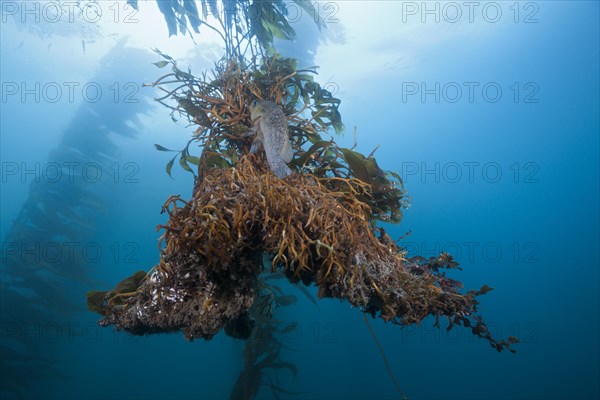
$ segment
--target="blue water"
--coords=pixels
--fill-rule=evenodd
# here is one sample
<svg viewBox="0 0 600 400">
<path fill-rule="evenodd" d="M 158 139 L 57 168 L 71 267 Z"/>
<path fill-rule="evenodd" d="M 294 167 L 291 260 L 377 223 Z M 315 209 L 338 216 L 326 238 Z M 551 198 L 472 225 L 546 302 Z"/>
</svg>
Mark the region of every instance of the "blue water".
<svg viewBox="0 0 600 400">
<path fill-rule="evenodd" d="M 318 80 L 342 99 L 341 112 L 347 130 L 336 142 L 349 147 L 354 143 L 353 129 L 356 125 L 358 150 L 366 154 L 374 150 L 380 167 L 400 172 L 413 203 L 399 226 L 385 225 L 393 239 L 411 233 L 401 242 L 410 253 L 431 256 L 446 250 L 455 256 L 463 269 L 452 274 L 469 289 L 488 284 L 496 289 L 482 298 L 480 310 L 496 337 L 518 336 L 517 354 L 498 353 L 465 329 L 437 330 L 430 318 L 419 326 L 403 328 L 377 320 L 370 321 L 402 390 L 412 399 L 465 399 L 600 398 L 599 119 L 599 5 L 592 1 L 555 2 L 481 3 L 503 10 L 497 22 L 475 11 L 473 21 L 447 22 L 455 16 L 447 4 L 431 2 L 447 12 L 438 22 L 423 13 L 421 2 L 340 2 L 328 10 L 327 42 L 314 28 L 298 23 L 298 41 L 281 45 L 282 52 L 302 58 L 302 66 L 321 65 Z M 170 194 L 191 195 L 192 175 L 174 167 L 172 180 L 164 170 L 170 154 L 156 151 L 154 142 L 173 149 L 183 148 L 194 128 L 172 121 L 167 110 L 151 100 L 158 92 L 140 86 L 165 73 L 149 63 L 160 60 L 149 48 L 159 47 L 199 74 L 220 54 L 218 46 L 180 36 L 170 38 L 153 2 L 140 2 L 139 22 L 128 24 L 43 24 L 5 8 L 8 3 L 22 8 L 24 3 L 3 2 L 1 49 L 1 158 L 2 162 L 1 223 L 2 249 L 0 398 L 63 399 L 226 399 L 243 365 L 243 343 L 220 334 L 211 341 L 186 342 L 180 334 L 139 338 L 96 326 L 97 316 L 85 310 L 85 292 L 92 288 L 109 288 L 138 269 L 148 269 L 158 262 L 156 226 L 167 220 L 159 211 Z M 279 396 L 292 399 L 391 399 L 399 397 L 360 311 L 334 299 L 320 300 L 318 309 L 295 288 L 282 284 L 285 290 L 298 296 L 298 303 L 279 311 L 278 319 L 299 324 L 293 335 L 282 335 L 282 358 L 298 367 L 295 379 L 286 369 L 279 372 L 280 387 L 302 394 Z M 14 226 L 40 184 L 64 205 L 79 204 L 80 198 L 94 199 L 94 206 L 81 208 L 82 220 L 24 243 L 14 241 Z M 72 254 L 63 253 L 34 272 L 9 266 L 6 260 L 16 254 L 27 261 L 52 253 L 42 239 L 64 240 L 69 227 Z M 74 193 L 67 174 L 53 180 L 53 163 L 73 162 L 75 180 L 84 185 L 89 194 Z M 92 82 L 101 88 L 102 96 L 82 92 L 80 88 Z M 78 305 L 71 309 L 59 301 L 63 294 Z M 257 398 L 273 398 L 273 393 L 265 386 Z M 65 158 L 51 152 L 56 149 L 71 149 Z M 46 272 L 71 265 L 74 270 Z M 70 100 L 66 87 L 76 85 Z M 95 179 L 99 164 L 102 177 Z"/>
</svg>

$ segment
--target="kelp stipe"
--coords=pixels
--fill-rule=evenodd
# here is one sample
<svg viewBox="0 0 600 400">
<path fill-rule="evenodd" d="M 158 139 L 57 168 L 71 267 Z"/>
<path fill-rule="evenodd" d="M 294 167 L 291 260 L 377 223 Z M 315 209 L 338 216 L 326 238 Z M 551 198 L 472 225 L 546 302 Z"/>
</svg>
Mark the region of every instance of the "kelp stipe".
<svg viewBox="0 0 600 400">
<path fill-rule="evenodd" d="M 73 246 L 94 241 L 95 227 L 100 224 L 105 212 L 113 205 L 106 193 L 109 182 L 93 182 L 80 174 L 62 170 L 62 176 L 67 178 L 52 182 L 44 180 L 31 183 L 28 196 L 11 228 L 4 239 L 0 285 L 0 325 L 2 329 L 2 343 L 0 347 L 0 393 L 3 397 L 28 396 L 42 378 L 65 378 L 55 364 L 60 357 L 60 342 L 40 342 L 45 327 L 68 327 L 77 312 L 84 310 L 79 294 L 90 286 L 93 280 L 89 265 L 81 252 L 73 252 Z M 117 160 L 118 150 L 110 137 L 110 133 L 131 137 L 139 133 L 133 127 L 137 121 L 137 115 L 148 111 L 150 104 L 141 92 L 136 103 L 124 104 L 115 102 L 111 96 L 105 96 L 96 103 L 84 103 L 77 110 L 65 129 L 58 146 L 49 153 L 47 162 L 61 166 L 94 164 L 105 170 Z M 122 60 L 131 57 L 141 59 L 148 58 L 148 52 L 129 48 L 123 39 L 104 57 L 91 81 L 104 83 L 114 81 L 115 75 L 133 81 L 140 76 L 140 69 L 130 68 L 124 72 Z M 39 249 L 59 249 L 64 256 L 57 259 L 53 256 L 46 257 Z M 27 256 L 26 249 L 35 249 L 37 245 L 37 253 Z M 71 334 L 67 328 L 60 331 L 63 338 Z"/>
</svg>

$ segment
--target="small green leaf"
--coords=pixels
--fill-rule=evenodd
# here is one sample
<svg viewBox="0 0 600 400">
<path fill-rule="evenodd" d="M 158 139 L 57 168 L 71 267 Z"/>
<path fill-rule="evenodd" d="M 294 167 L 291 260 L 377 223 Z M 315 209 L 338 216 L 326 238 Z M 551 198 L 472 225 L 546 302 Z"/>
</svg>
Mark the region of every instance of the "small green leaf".
<svg viewBox="0 0 600 400">
<path fill-rule="evenodd" d="M 188 171 L 193 173 L 193 171 L 189 165 L 188 165 L 184 156 L 181 156 L 179 160 L 179 163 L 184 170 Z"/>
<path fill-rule="evenodd" d="M 151 63 L 153 64 L 159 68 L 163 68 L 167 65 L 170 64 L 168 63 L 170 62 L 162 60 L 164 61 L 158 61 L 160 62 Z"/>
<path fill-rule="evenodd" d="M 190 163 L 194 165 L 199 165 L 199 157 L 193 156 L 192 156 L 188 154 L 188 155 L 185 156 L 185 160 Z"/>
<path fill-rule="evenodd" d="M 160 151 L 165 151 L 169 152 L 170 151 L 174 151 L 169 149 L 168 149 L 163 146 L 158 144 L 154 144 L 155 148 Z"/>
<path fill-rule="evenodd" d="M 298 158 L 292 161 L 293 165 L 301 166 L 305 164 L 310 158 L 314 154 L 320 149 L 326 149 L 333 144 L 331 143 L 333 142 L 321 140 L 312 145 L 307 151 Z"/>
<path fill-rule="evenodd" d="M 210 167 L 228 168 L 232 165 L 235 165 L 236 159 L 224 153 L 220 153 L 211 151 L 206 151 L 206 149 L 203 153 L 203 165 Z M 228 161 L 226 160 L 230 160 L 230 164 Z"/>
<path fill-rule="evenodd" d="M 366 158 L 362 154 L 346 148 L 341 148 L 344 159 L 348 164 L 354 176 L 364 182 L 371 184 L 373 181 L 369 172 L 368 167 L 366 164 Z"/>
<path fill-rule="evenodd" d="M 166 54 L 160 51 L 160 50 L 156 48 L 151 50 L 153 50 L 153 51 L 161 56 L 167 60 L 174 62 L 174 59 Z"/>
<path fill-rule="evenodd" d="M 86 292 L 87 301 L 87 305 L 89 310 L 104 315 L 106 311 L 106 295 L 110 292 L 106 291 L 101 291 L 94 290 Z"/>
<path fill-rule="evenodd" d="M 169 161 L 166 166 L 166 171 L 171 178 L 172 178 L 171 172 L 175 159 L 175 157 Z"/>
<path fill-rule="evenodd" d="M 492 290 L 493 290 L 493 288 L 487 285 L 483 285 L 479 290 L 478 293 L 479 295 L 483 295 L 487 293 Z"/>
<path fill-rule="evenodd" d="M 124 279 L 118 283 L 113 292 L 116 294 L 124 293 L 128 293 L 136 291 L 147 274 L 144 270 L 139 270 L 129 277 Z"/>
</svg>

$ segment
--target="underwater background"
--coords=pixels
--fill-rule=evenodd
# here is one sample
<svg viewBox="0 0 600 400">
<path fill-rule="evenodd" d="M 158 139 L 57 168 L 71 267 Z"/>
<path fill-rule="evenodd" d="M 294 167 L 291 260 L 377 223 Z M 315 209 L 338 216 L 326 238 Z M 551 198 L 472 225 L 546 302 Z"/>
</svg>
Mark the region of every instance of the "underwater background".
<svg viewBox="0 0 600 400">
<path fill-rule="evenodd" d="M 335 141 L 368 154 L 375 149 L 380 167 L 400 173 L 412 202 L 399 225 L 385 225 L 388 234 L 399 242 L 411 255 L 434 256 L 445 250 L 454 256 L 463 270 L 451 273 L 469 289 L 488 284 L 495 289 L 481 299 L 480 310 L 495 337 L 518 336 L 517 354 L 496 351 L 465 328 L 435 329 L 431 318 L 418 326 L 401 327 L 377 320 L 369 320 L 402 391 L 411 399 L 463 399 L 600 398 L 599 119 L 599 3 L 590 1 L 514 2 L 483 2 L 472 8 L 463 3 L 342 1 L 315 3 L 327 26 L 320 32 L 305 14 L 293 20 L 296 42 L 276 42 L 280 53 L 299 59 L 301 67 L 319 65 L 317 80 L 342 101 L 340 110 L 346 129 Z M 141 84 L 153 82 L 165 72 L 151 64 L 161 59 L 151 48 L 159 48 L 198 76 L 223 54 L 214 33 L 202 28 L 200 34 L 171 36 L 155 1 L 139 2 L 137 11 L 120 1 L 95 2 L 86 18 L 54 17 L 55 2 L 1 2 L 1 213 L 2 261 L 0 285 L 0 398 L 50 399 L 227 399 L 242 368 L 244 342 L 220 334 L 210 341 L 186 342 L 181 334 L 138 337 L 97 326 L 98 316 L 86 310 L 85 292 L 94 288 L 109 288 L 138 269 L 148 269 L 158 262 L 157 227 L 168 219 L 160 209 L 170 194 L 190 198 L 194 176 L 176 165 L 170 178 L 164 169 L 171 156 L 156 150 L 154 143 L 179 150 L 194 132 L 183 120 L 173 122 L 169 110 L 152 100 L 161 94 Z M 280 399 L 389 399 L 400 398 L 360 311 L 335 299 L 319 299 L 317 308 L 297 287 L 278 282 L 284 292 L 296 295 L 297 303 L 276 311 L 277 319 L 295 328 L 280 330 L 281 358 L 298 369 L 278 371 L 278 385 L 290 394 L 275 392 Z M 275 398 L 272 388 L 262 386 L 256 398 Z M 59 218 L 48 210 L 61 210 Z"/>
</svg>

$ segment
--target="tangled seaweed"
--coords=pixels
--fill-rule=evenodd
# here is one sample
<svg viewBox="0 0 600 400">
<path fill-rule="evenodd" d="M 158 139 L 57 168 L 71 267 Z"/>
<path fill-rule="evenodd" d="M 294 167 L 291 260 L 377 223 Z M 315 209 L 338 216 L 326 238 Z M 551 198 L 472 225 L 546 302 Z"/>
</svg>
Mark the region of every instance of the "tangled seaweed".
<svg viewBox="0 0 600 400">
<path fill-rule="evenodd" d="M 282 270 L 290 281 L 318 285 L 320 297 L 332 297 L 344 300 L 374 316 L 403 325 L 418 323 L 429 315 L 447 317 L 451 324 L 472 327 L 474 333 L 488 340 L 500 351 L 511 343 L 493 339 L 483 321 L 477 314 L 477 296 L 486 292 L 487 287 L 464 294 L 459 293 L 460 283 L 445 276 L 444 271 L 457 265 L 447 253 L 431 260 L 419 258 L 406 259 L 403 252 L 384 236 L 376 237 L 369 217 L 368 206 L 357 197 L 370 195 L 368 185 L 358 179 L 320 178 L 305 174 L 294 174 L 284 181 L 273 176 L 259 158 L 249 155 L 241 158 L 235 168 L 213 168 L 207 171 L 203 180 L 196 187 L 192 200 L 186 203 L 178 197 L 171 197 L 163 208 L 170 216 L 163 238 L 165 244 L 160 264 L 149 273 L 133 293 L 108 292 L 96 307 L 104 316 L 100 325 L 112 325 L 135 334 L 182 331 L 187 339 L 203 338 L 210 339 L 221 329 L 248 319 L 248 312 L 255 298 L 263 253 L 270 254 L 272 271 Z M 347 185 L 348 191 L 333 191 L 327 187 L 332 179 Z"/>
<path fill-rule="evenodd" d="M 499 341 L 493 338 L 477 311 L 478 297 L 492 289 L 487 286 L 461 294 L 462 284 L 446 276 L 446 272 L 458 265 L 447 253 L 427 260 L 421 257 L 406 258 L 406 253 L 377 225 L 376 221 L 400 222 L 406 198 L 400 178 L 395 174 L 381 170 L 372 154 L 366 157 L 353 149 L 342 148 L 321 137 L 331 129 L 342 130 L 338 109 L 339 101 L 313 81 L 310 70 L 298 70 L 294 60 L 274 56 L 265 58 L 260 66 L 233 59 L 217 63 L 211 79 L 205 74 L 201 79 L 179 69 L 173 58 L 157 51 L 165 60 L 155 64 L 161 68 L 171 64 L 172 71 L 151 84 L 167 93 L 158 101 L 172 100 L 172 117 L 183 115 L 198 127 L 192 139 L 166 166 L 169 174 L 177 156 L 183 169 L 193 171 L 189 164 L 197 165 L 197 177 L 192 198 L 188 203 L 176 195 L 169 198 L 162 209 L 171 217 L 163 229 L 160 263 L 147 274 L 136 274 L 109 292 L 93 292 L 88 295 L 89 308 L 105 316 L 99 323 L 138 334 L 182 331 L 187 339 L 211 338 L 222 329 L 231 336 L 245 338 L 251 336 L 253 320 L 249 310 L 256 301 L 265 254 L 271 261 L 271 272 L 283 273 L 291 282 L 317 285 L 319 296 L 342 299 L 375 317 L 401 325 L 417 324 L 428 316 L 448 318 L 450 330 L 455 325 L 465 326 L 499 351 L 519 341 L 513 337 Z M 289 165 L 296 172 L 282 181 L 271 173 L 262 155 L 249 155 L 251 140 L 245 137 L 251 126 L 249 104 L 256 98 L 269 99 L 280 105 L 288 117 L 288 126 L 295 156 Z M 192 143 L 203 149 L 199 157 L 192 156 L 189 149 Z M 173 151 L 158 145 L 160 151 Z"/>
</svg>

